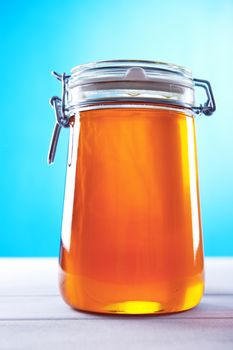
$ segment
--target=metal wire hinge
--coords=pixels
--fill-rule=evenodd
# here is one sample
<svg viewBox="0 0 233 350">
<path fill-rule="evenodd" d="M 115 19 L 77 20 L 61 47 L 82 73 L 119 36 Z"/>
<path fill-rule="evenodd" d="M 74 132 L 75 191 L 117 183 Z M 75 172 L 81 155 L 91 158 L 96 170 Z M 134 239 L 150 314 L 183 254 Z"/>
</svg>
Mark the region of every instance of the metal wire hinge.
<svg viewBox="0 0 233 350">
<path fill-rule="evenodd" d="M 208 116 L 212 115 L 215 110 L 216 110 L 216 106 L 215 101 L 210 83 L 208 82 L 210 81 L 199 79 L 193 79 L 194 83 L 194 85 L 202 88 L 205 90 L 207 97 L 207 101 L 203 104 L 205 105 L 200 105 L 199 107 L 195 107 L 195 106 L 192 108 L 196 114 L 202 114 L 202 113 Z"/>
<path fill-rule="evenodd" d="M 52 72 L 52 75 L 56 77 L 58 80 L 62 82 L 62 96 L 60 99 L 58 96 L 54 96 L 50 99 L 50 103 L 55 113 L 55 118 L 56 120 L 51 140 L 48 155 L 48 163 L 51 164 L 54 162 L 57 146 L 60 133 L 62 127 L 68 128 L 69 126 L 69 116 L 66 109 L 66 97 L 67 93 L 66 86 L 68 80 L 70 76 L 64 73 L 61 75 L 55 72 Z"/>
</svg>

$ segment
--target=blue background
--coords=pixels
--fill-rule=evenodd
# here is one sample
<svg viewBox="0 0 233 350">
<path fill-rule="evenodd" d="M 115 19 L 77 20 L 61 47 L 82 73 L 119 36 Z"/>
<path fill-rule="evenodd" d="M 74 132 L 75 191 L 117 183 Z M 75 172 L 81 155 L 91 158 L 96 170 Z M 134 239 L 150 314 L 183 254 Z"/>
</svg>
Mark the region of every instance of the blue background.
<svg viewBox="0 0 233 350">
<path fill-rule="evenodd" d="M 97 60 L 126 58 L 127 59 L 143 59 L 167 61 L 190 67 L 196 77 L 210 79 L 217 102 L 217 112 L 210 118 L 202 116 L 197 119 L 197 129 L 201 198 L 205 253 L 209 256 L 233 256 L 233 212 L 232 208 L 233 194 L 233 164 L 232 160 L 233 136 L 232 94 L 233 90 L 233 0 L 163 1 L 150 0 L 84 1 L 1 1 L 0 29 L 1 37 L 1 101 L 0 154 L 1 158 L 0 183 L 0 231 L 0 256 L 54 256 L 58 255 L 64 188 L 68 133 L 63 131 L 60 139 L 55 166 L 49 167 L 46 163 L 47 152 L 55 116 L 47 103 L 52 94 L 60 94 L 60 84 L 49 75 L 51 70 L 64 71 L 68 72 L 72 66 Z"/>
</svg>

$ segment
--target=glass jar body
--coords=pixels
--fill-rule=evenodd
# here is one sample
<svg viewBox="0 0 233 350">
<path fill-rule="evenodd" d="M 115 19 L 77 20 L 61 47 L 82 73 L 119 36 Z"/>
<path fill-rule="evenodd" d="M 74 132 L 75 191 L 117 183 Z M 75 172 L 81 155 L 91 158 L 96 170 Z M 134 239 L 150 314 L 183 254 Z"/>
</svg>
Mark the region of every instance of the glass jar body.
<svg viewBox="0 0 233 350">
<path fill-rule="evenodd" d="M 67 172 L 60 256 L 60 287 L 64 300 L 74 308 L 87 311 L 105 313 L 135 314 L 168 313 L 186 310 L 197 305 L 202 297 L 204 285 L 203 268 L 203 253 L 199 197 L 194 117 L 190 111 L 157 105 L 117 105 L 101 106 L 76 112 L 70 123 L 71 131 L 69 157 Z"/>
</svg>

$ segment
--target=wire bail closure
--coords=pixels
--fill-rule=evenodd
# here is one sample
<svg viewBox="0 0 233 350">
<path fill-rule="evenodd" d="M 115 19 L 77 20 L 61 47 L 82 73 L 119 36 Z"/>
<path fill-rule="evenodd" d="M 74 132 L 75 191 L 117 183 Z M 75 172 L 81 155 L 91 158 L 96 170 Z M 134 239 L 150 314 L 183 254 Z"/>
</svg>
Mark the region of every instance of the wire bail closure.
<svg viewBox="0 0 233 350">
<path fill-rule="evenodd" d="M 198 107 L 192 107 L 193 111 L 197 114 L 199 115 L 203 113 L 204 115 L 209 116 L 213 114 L 216 109 L 215 99 L 214 98 L 211 86 L 209 82 L 210 81 L 199 79 L 193 79 L 194 83 L 194 85 L 202 88 L 205 90 L 207 97 L 207 101 L 203 104 L 205 105 L 201 105 Z"/>
<path fill-rule="evenodd" d="M 50 99 L 50 104 L 54 110 L 55 114 L 55 118 L 56 120 L 50 144 L 48 155 L 48 163 L 51 164 L 54 162 L 58 141 L 60 133 L 62 127 L 67 128 L 70 126 L 69 121 L 70 116 L 69 115 L 67 106 L 66 108 L 67 90 L 66 88 L 70 75 L 66 75 L 66 73 L 61 74 L 61 75 L 53 71 L 52 75 L 62 83 L 62 97 L 54 96 Z M 200 87 L 204 89 L 207 97 L 207 99 L 203 106 L 201 103 L 200 106 L 193 106 L 192 108 L 193 112 L 199 115 L 203 114 L 207 116 L 212 115 L 216 108 L 215 100 L 213 94 L 211 86 L 209 81 L 200 79 L 193 79 L 194 86 Z"/>
<path fill-rule="evenodd" d="M 62 82 L 62 99 L 57 96 L 53 96 L 50 100 L 50 104 L 54 110 L 55 112 L 55 116 L 56 120 L 51 140 L 49 149 L 48 158 L 48 163 L 51 164 L 54 162 L 56 151 L 57 146 L 60 133 L 62 127 L 67 128 L 69 127 L 69 117 L 67 113 L 66 106 L 66 98 L 67 92 L 66 88 L 67 80 L 68 80 L 70 76 L 64 73 L 61 75 L 55 72 L 52 72 L 52 75 L 56 77 L 58 80 Z"/>
</svg>

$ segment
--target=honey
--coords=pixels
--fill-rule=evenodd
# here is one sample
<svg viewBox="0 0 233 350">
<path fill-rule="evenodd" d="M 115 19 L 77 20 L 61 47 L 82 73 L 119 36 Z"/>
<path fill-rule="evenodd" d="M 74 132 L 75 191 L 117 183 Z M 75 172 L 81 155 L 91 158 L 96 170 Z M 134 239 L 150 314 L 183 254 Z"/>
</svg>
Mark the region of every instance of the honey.
<svg viewBox="0 0 233 350">
<path fill-rule="evenodd" d="M 60 287 L 63 297 L 73 308 L 94 312 L 128 314 L 167 313 L 185 310 L 193 307 L 199 303 L 203 293 L 203 254 L 200 213 L 194 119 L 191 112 L 166 106 L 153 105 L 136 107 L 99 108 L 82 111 L 71 120 L 72 136 L 70 140 L 70 159 L 67 174 L 60 257 Z"/>
</svg>

